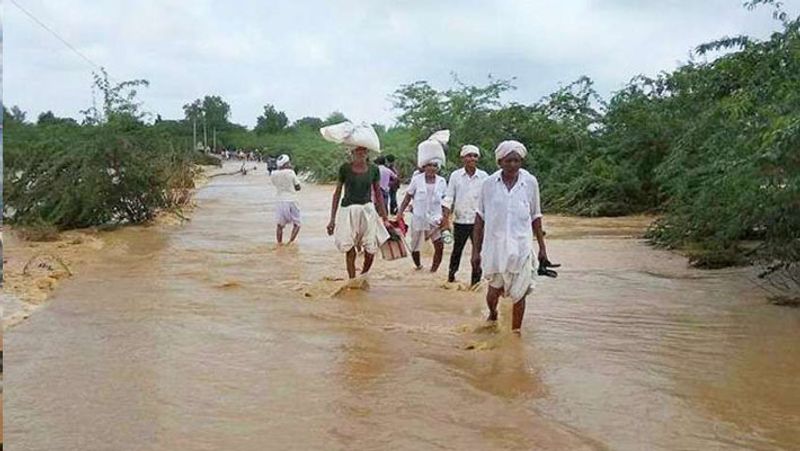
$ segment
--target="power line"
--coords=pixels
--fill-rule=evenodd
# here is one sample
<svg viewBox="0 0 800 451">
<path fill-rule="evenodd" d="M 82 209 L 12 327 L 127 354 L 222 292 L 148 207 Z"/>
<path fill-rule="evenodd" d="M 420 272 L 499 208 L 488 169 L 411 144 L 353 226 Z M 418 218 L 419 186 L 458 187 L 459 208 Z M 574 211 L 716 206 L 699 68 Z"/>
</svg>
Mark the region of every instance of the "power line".
<svg viewBox="0 0 800 451">
<path fill-rule="evenodd" d="M 35 22 L 51 34 L 76 54 L 91 65 L 95 70 L 102 70 L 101 66 L 97 64 L 77 49 L 67 41 L 31 13 L 14 0 L 10 0 L 17 8 L 31 18 Z"/>
</svg>

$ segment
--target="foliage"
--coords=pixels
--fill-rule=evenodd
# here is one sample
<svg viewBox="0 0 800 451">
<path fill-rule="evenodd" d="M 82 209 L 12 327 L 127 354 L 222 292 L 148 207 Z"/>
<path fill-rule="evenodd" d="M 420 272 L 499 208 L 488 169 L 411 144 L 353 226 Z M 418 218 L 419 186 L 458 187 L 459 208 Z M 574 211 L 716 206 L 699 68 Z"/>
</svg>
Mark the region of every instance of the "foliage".
<svg viewBox="0 0 800 451">
<path fill-rule="evenodd" d="M 102 110 L 90 109 L 86 111 L 87 121 L 80 127 L 74 121 L 58 120 L 51 114 L 44 113 L 36 125 L 15 121 L 5 125 L 4 216 L 13 223 L 38 229 L 51 225 L 62 229 L 91 226 L 115 222 L 137 223 L 151 219 L 159 209 L 178 207 L 186 197 L 178 194 L 191 188 L 191 173 L 195 157 L 187 147 L 180 148 L 156 126 L 148 126 L 141 120 L 144 116 L 135 100 L 135 86 L 146 86 L 146 82 L 108 83 L 108 76 L 95 76 L 95 86 L 103 95 Z"/>
<path fill-rule="evenodd" d="M 277 111 L 273 105 L 268 104 L 264 106 L 264 113 L 257 118 L 257 124 L 255 127 L 254 131 L 259 134 L 268 133 L 277 133 L 284 129 L 288 123 L 288 119 L 285 113 L 281 111 Z"/>
</svg>

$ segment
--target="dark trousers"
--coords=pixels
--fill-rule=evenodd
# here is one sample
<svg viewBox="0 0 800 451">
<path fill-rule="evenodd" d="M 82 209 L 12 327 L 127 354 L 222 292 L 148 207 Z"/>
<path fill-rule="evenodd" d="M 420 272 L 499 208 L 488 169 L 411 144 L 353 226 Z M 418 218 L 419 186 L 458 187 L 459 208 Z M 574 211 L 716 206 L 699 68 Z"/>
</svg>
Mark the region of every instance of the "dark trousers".
<svg viewBox="0 0 800 451">
<path fill-rule="evenodd" d="M 460 224 L 456 223 L 454 226 L 454 244 L 449 266 L 449 279 L 453 279 L 459 268 L 463 250 L 468 239 L 471 242 L 474 250 L 474 243 L 472 240 L 473 224 Z M 475 284 L 479 282 L 481 278 L 482 272 L 480 267 L 472 267 L 471 284 Z"/>
<path fill-rule="evenodd" d="M 398 210 L 397 193 L 397 188 L 390 188 L 389 195 L 389 210 L 390 214 L 396 214 Z"/>
</svg>

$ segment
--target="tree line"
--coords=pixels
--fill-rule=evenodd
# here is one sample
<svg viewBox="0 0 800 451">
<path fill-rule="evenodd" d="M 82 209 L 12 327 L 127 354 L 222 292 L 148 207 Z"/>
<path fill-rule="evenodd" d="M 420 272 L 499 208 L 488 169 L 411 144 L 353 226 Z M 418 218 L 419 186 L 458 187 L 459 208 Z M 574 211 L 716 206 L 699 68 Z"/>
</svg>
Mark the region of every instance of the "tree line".
<svg viewBox="0 0 800 451">
<path fill-rule="evenodd" d="M 693 263 L 709 268 L 756 261 L 762 263 L 769 274 L 797 274 L 800 248 L 800 20 L 787 18 L 779 2 L 755 1 L 746 5 L 771 4 L 782 27 L 764 41 L 744 36 L 725 38 L 698 46 L 692 59 L 674 70 L 653 76 L 638 75 L 607 99 L 598 94 L 590 77 L 581 77 L 533 103 L 503 102 L 503 95 L 515 89 L 516 80 L 492 79 L 481 85 L 465 84 L 454 75 L 451 87 L 439 90 L 424 80 L 400 86 L 391 97 L 397 116 L 391 128 L 375 124 L 385 152 L 395 154 L 405 175 L 413 170 L 416 144 L 438 128 L 452 130 L 446 172 L 458 166 L 458 150 L 462 144 L 475 144 L 483 150 L 482 167 L 495 168 L 491 150 L 501 139 L 518 139 L 531 150 L 525 164 L 540 180 L 546 210 L 586 216 L 611 216 L 653 212 L 659 218 L 648 234 L 655 244 L 689 250 Z M 102 105 L 85 110 L 82 123 L 45 112 L 32 124 L 17 106 L 4 112 L 6 157 L 4 214 L 10 221 L 23 224 L 46 223 L 61 228 L 90 226 L 111 221 L 137 222 L 148 219 L 156 209 L 171 206 L 170 191 L 185 185 L 192 164 L 210 160 L 194 150 L 192 139 L 194 126 L 216 131 L 217 147 L 266 149 L 270 153 L 290 153 L 299 169 L 312 173 L 318 181 L 331 181 L 345 154 L 319 137 L 318 128 L 347 118 L 338 111 L 325 118 L 303 117 L 290 124 L 286 114 L 268 103 L 252 129 L 230 122 L 230 105 L 218 96 L 207 96 L 184 105 L 184 119 L 149 118 L 136 101 L 136 91 L 148 85 L 144 79 L 113 85 L 102 72 L 94 82 L 103 94 Z"/>
</svg>

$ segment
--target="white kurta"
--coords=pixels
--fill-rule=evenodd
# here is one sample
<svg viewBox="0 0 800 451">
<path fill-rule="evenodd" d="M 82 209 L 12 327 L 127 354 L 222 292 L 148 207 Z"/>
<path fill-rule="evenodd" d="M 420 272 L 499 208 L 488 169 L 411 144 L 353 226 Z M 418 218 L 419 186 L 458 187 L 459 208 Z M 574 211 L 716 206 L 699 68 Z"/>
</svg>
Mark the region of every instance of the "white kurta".
<svg viewBox="0 0 800 451">
<path fill-rule="evenodd" d="M 482 269 L 486 278 L 495 281 L 506 280 L 508 286 L 515 285 L 515 292 L 528 292 L 534 280 L 527 274 L 532 272 L 533 237 L 532 222 L 542 216 L 540 205 L 539 187 L 537 179 L 527 171 L 520 169 L 518 179 L 511 191 L 507 189 L 501 178 L 501 171 L 496 172 L 487 178 L 483 184 L 478 202 L 477 212 L 484 221 L 484 235 L 481 256 Z M 521 274 L 523 281 L 529 277 L 531 281 L 528 288 L 520 287 L 518 280 Z M 494 275 L 500 275 L 500 280 Z"/>
<path fill-rule="evenodd" d="M 447 183 L 443 177 L 437 175 L 431 191 L 426 180 L 424 172 L 413 177 L 405 192 L 413 197 L 413 214 L 411 227 L 411 231 L 430 231 L 437 228 L 442 219 L 442 205 L 447 189 Z"/>
<path fill-rule="evenodd" d="M 484 170 L 477 169 L 471 177 L 463 167 L 462 168 L 455 171 L 451 174 L 447 187 L 447 192 L 443 205 L 453 212 L 454 219 L 454 223 L 459 224 L 474 224 L 477 207 L 482 185 L 488 175 Z"/>
</svg>

